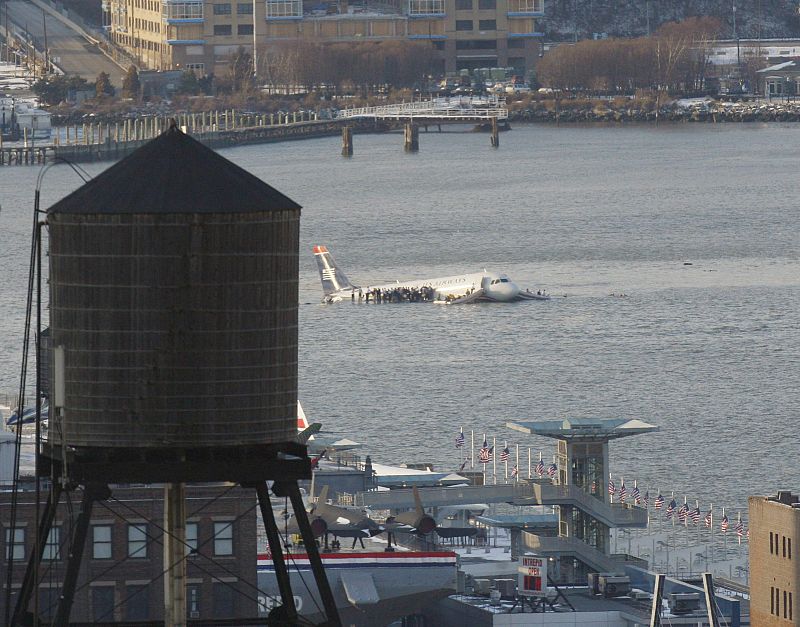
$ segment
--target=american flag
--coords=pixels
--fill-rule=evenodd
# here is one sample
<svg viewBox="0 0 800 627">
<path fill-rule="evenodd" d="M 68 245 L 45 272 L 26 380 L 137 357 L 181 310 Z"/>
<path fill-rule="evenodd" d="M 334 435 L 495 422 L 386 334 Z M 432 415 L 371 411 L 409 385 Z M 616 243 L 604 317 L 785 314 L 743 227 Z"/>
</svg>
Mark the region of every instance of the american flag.
<svg viewBox="0 0 800 627">
<path fill-rule="evenodd" d="M 669 504 L 666 511 L 666 516 L 669 520 L 673 517 L 673 513 L 674 513 L 677 506 L 676 502 L 673 498 Z"/>
<path fill-rule="evenodd" d="M 512 468 L 511 473 L 511 477 L 514 478 L 518 476 L 518 469 L 516 465 Z"/>
<path fill-rule="evenodd" d="M 486 440 L 484 440 L 483 444 L 479 452 L 479 462 L 485 464 L 490 462 L 493 458 L 493 447 L 489 448 Z"/>
<path fill-rule="evenodd" d="M 678 518 L 680 522 L 684 522 L 686 520 L 689 509 L 687 504 L 685 503 L 679 508 L 678 513 Z"/>
<path fill-rule="evenodd" d="M 506 446 L 502 451 L 499 458 L 500 462 L 507 462 L 510 456 L 510 452 L 508 447 Z"/>
<path fill-rule="evenodd" d="M 712 510 L 709 510 L 705 516 L 704 520 L 706 528 L 711 528 L 713 523 L 713 517 Z"/>
<path fill-rule="evenodd" d="M 468 459 L 465 459 L 459 468 L 459 471 L 457 472 L 462 472 L 465 468 L 468 462 Z"/>
<path fill-rule="evenodd" d="M 543 476 L 545 471 L 545 467 L 542 459 L 540 458 L 535 468 L 535 471 L 538 476 L 541 477 Z"/>
<path fill-rule="evenodd" d="M 643 499 L 643 503 L 645 508 L 647 509 L 649 506 L 649 491 L 646 491 L 644 496 Z"/>
<path fill-rule="evenodd" d="M 609 476 L 608 489 L 608 494 L 612 496 L 616 494 L 616 489 L 615 484 L 612 478 L 610 477 Z"/>
<path fill-rule="evenodd" d="M 664 495 L 659 494 L 655 500 L 654 504 L 655 510 L 659 510 L 663 507 L 665 500 L 666 499 L 662 496 Z"/>
<path fill-rule="evenodd" d="M 623 480 L 621 484 L 620 490 L 619 493 L 619 500 L 621 503 L 625 503 L 627 499 L 627 491 Z"/>
<path fill-rule="evenodd" d="M 729 525 L 729 521 L 727 516 L 723 516 L 720 527 L 722 532 L 725 533 L 727 532 Z"/>
<path fill-rule="evenodd" d="M 548 468 L 548 474 L 551 479 L 555 477 L 557 473 L 557 467 L 555 463 L 551 463 L 549 467 Z"/>
<path fill-rule="evenodd" d="M 641 494 L 639 489 L 637 485 L 635 484 L 633 489 L 631 495 L 636 505 L 640 505 L 642 502 Z"/>
<path fill-rule="evenodd" d="M 690 516 L 693 523 L 693 524 L 698 525 L 700 521 L 701 517 L 701 512 L 699 507 L 698 505 L 695 509 L 690 512 Z"/>
<path fill-rule="evenodd" d="M 748 528 L 746 532 L 746 537 L 749 542 L 750 536 L 750 529 Z"/>
<path fill-rule="evenodd" d="M 738 520 L 736 525 L 735 527 L 737 535 L 737 536 L 742 537 L 744 536 L 744 526 L 741 520 Z"/>
<path fill-rule="evenodd" d="M 455 440 L 455 447 L 458 448 L 462 448 L 464 445 L 465 441 L 465 437 L 463 433 L 464 432 L 459 432 L 456 437 Z"/>
</svg>

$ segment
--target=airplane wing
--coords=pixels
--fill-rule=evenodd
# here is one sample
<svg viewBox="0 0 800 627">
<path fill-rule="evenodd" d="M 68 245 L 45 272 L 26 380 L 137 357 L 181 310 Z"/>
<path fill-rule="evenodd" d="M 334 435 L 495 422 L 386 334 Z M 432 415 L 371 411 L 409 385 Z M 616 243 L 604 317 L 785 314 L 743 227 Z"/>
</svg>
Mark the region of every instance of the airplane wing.
<svg viewBox="0 0 800 627">
<path fill-rule="evenodd" d="M 531 293 L 533 292 L 519 291 L 517 298 L 520 300 L 551 300 L 551 295 Z"/>
<path fill-rule="evenodd" d="M 486 300 L 485 295 L 485 290 L 480 288 L 467 295 L 451 300 L 441 300 L 433 301 L 437 304 L 464 304 L 478 302 L 482 300 Z"/>
</svg>

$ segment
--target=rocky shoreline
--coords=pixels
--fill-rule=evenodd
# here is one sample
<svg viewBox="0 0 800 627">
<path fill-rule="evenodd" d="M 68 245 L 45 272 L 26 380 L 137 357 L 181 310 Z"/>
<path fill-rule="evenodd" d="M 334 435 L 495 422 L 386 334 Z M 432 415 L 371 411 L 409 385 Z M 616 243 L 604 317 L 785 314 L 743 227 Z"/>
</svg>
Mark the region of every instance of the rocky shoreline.
<svg viewBox="0 0 800 627">
<path fill-rule="evenodd" d="M 634 123 L 671 122 L 708 122 L 713 123 L 736 122 L 800 122 L 800 103 L 781 103 L 765 101 L 731 103 L 704 99 L 689 101 L 674 101 L 659 107 L 637 104 L 634 100 L 623 106 L 603 101 L 584 101 L 578 102 L 566 100 L 556 104 L 553 100 L 532 102 L 520 106 L 521 102 L 509 103 L 509 121 L 531 123 Z"/>
</svg>

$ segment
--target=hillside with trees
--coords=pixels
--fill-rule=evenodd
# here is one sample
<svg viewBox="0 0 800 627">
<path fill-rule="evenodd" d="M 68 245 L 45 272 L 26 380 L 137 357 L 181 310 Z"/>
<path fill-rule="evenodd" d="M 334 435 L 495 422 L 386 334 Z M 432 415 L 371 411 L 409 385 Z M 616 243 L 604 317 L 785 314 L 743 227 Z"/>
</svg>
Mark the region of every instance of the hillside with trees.
<svg viewBox="0 0 800 627">
<path fill-rule="evenodd" d="M 663 24 L 695 17 L 713 17 L 719 19 L 722 26 L 720 38 L 734 38 L 733 6 L 736 5 L 736 32 L 740 38 L 800 37 L 800 16 L 798 12 L 799 0 L 545 0 L 545 18 L 539 23 L 548 40 L 562 41 L 591 39 L 595 33 L 615 37 L 637 37 L 653 33 Z"/>
</svg>

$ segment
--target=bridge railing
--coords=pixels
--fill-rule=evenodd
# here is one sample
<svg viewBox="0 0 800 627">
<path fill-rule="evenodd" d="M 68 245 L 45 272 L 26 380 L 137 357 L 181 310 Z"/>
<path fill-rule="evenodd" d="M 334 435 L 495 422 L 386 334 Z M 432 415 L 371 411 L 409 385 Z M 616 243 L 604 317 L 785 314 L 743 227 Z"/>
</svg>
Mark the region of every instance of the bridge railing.
<svg viewBox="0 0 800 627">
<path fill-rule="evenodd" d="M 337 117 L 343 119 L 362 117 L 385 118 L 409 118 L 414 116 L 438 118 L 492 118 L 507 119 L 508 113 L 504 101 L 496 97 L 475 99 L 467 98 L 445 99 L 438 99 L 386 105 L 345 109 L 338 112 Z"/>
</svg>

